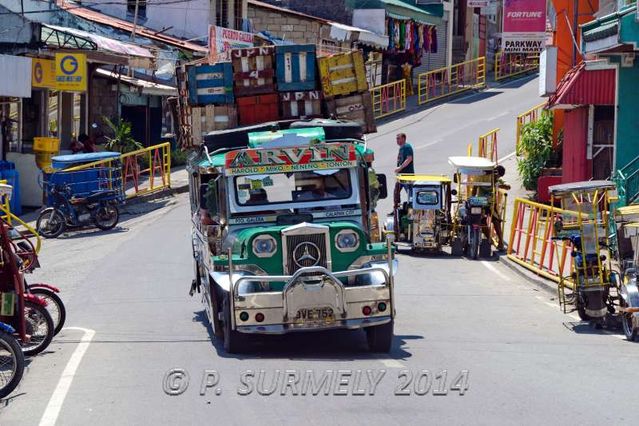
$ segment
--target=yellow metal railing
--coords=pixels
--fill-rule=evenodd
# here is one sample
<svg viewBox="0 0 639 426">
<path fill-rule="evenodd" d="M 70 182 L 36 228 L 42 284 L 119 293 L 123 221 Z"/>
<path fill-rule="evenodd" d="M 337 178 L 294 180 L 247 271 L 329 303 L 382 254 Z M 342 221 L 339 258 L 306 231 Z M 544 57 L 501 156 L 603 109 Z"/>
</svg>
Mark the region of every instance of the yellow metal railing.
<svg viewBox="0 0 639 426">
<path fill-rule="evenodd" d="M 559 283 L 563 281 L 565 286 L 574 287 L 570 275 L 572 268 L 572 256 L 569 242 L 553 240 L 553 225 L 559 216 L 570 217 L 580 213 L 554 208 L 550 206 L 530 201 L 525 199 L 517 198 L 515 200 L 507 253 L 508 259 L 526 268 L 539 275 Z"/>
<path fill-rule="evenodd" d="M 539 55 L 498 52 L 495 57 L 494 74 L 495 81 L 497 81 L 539 69 Z"/>
<path fill-rule="evenodd" d="M 171 149 L 170 144 L 167 142 L 123 154 L 117 158 L 98 161 L 66 169 L 64 169 L 65 172 L 85 170 L 98 167 L 106 167 L 110 168 L 121 167 L 121 177 L 122 187 L 127 199 L 170 188 Z"/>
<path fill-rule="evenodd" d="M 419 74 L 418 79 L 418 104 L 423 104 L 468 90 L 484 87 L 486 82 L 486 61 L 485 56 L 446 67 Z"/>
<path fill-rule="evenodd" d="M 498 136 L 500 129 L 496 128 L 482 135 L 478 138 L 477 145 L 478 143 L 477 151 L 477 155 L 491 160 L 496 163 L 498 162 Z M 467 155 L 472 157 L 473 153 L 473 143 L 467 145 Z"/>
<path fill-rule="evenodd" d="M 406 109 L 406 80 L 402 79 L 394 82 L 371 88 L 370 90 L 372 101 L 374 117 L 377 119 L 391 115 Z"/>
<path fill-rule="evenodd" d="M 541 114 L 547 103 L 548 102 L 544 102 L 533 107 L 527 111 L 517 116 L 516 123 L 516 152 L 518 156 L 520 153 L 520 143 L 523 129 L 524 125 L 529 123 L 536 122 L 540 118 Z"/>
</svg>

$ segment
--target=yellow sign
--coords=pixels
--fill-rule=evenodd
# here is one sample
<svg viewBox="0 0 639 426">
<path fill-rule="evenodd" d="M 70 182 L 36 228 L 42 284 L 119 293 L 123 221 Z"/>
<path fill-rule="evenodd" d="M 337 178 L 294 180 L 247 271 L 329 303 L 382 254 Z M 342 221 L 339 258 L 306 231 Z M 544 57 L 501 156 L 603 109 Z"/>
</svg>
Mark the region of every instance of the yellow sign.
<svg viewBox="0 0 639 426">
<path fill-rule="evenodd" d="M 32 58 L 32 87 L 39 88 L 44 88 L 57 89 L 55 78 L 55 60 Z"/>
<path fill-rule="evenodd" d="M 86 54 L 62 53 L 55 53 L 55 82 L 58 89 L 64 91 L 83 92 L 87 90 L 87 73 Z"/>
</svg>

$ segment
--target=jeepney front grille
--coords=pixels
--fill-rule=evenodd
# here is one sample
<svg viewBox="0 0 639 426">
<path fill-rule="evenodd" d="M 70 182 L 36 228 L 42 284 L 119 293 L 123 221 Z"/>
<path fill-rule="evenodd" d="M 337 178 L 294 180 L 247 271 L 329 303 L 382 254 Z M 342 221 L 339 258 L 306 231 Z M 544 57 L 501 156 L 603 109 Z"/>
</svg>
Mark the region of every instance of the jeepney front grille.
<svg viewBox="0 0 639 426">
<path fill-rule="evenodd" d="M 292 274 L 302 267 L 319 266 L 328 268 L 327 245 L 327 234 L 319 233 L 314 234 L 296 235 L 286 236 L 286 242 L 287 250 L 285 263 L 288 274 Z"/>
</svg>

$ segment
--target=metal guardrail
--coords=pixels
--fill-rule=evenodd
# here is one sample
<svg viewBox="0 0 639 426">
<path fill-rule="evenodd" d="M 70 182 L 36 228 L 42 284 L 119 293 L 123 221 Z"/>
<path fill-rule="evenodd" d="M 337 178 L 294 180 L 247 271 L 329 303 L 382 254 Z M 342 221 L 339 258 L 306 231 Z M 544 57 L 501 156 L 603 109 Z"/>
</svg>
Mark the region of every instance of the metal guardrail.
<svg viewBox="0 0 639 426">
<path fill-rule="evenodd" d="M 419 74 L 418 79 L 418 102 L 420 105 L 468 90 L 484 87 L 486 83 L 486 61 L 485 56 L 471 60 Z"/>
<path fill-rule="evenodd" d="M 529 123 L 536 122 L 541 117 L 541 113 L 548 102 L 544 102 L 533 107 L 527 111 L 518 115 L 516 121 L 516 151 L 517 155 L 520 155 L 520 143 L 524 125 Z"/>
<path fill-rule="evenodd" d="M 494 76 L 495 81 L 497 81 L 539 69 L 539 55 L 535 55 L 514 53 L 508 53 L 498 52 L 495 57 Z"/>
<path fill-rule="evenodd" d="M 579 213 L 560 209 L 523 199 L 517 197 L 514 204 L 514 208 L 507 252 L 508 259 L 526 268 L 535 273 L 558 283 L 563 280 L 565 286 L 574 288 L 570 275 L 572 268 L 572 260 L 570 242 L 553 240 L 553 226 L 558 216 L 569 217 L 579 215 Z"/>
<path fill-rule="evenodd" d="M 622 168 L 616 171 L 613 176 L 613 180 L 617 186 L 618 194 L 618 200 L 616 204 L 617 207 L 621 207 L 634 203 L 639 197 L 639 157 L 637 157 Z"/>
<path fill-rule="evenodd" d="M 370 90 L 372 101 L 374 118 L 377 119 L 406 110 L 406 80 L 402 79 L 397 81 L 371 88 Z"/>
<path fill-rule="evenodd" d="M 481 157 L 487 158 L 496 163 L 498 162 L 498 136 L 500 129 L 496 128 L 487 133 L 481 135 L 478 139 L 478 144 L 477 155 Z M 467 155 L 472 157 L 473 153 L 473 147 L 472 143 L 467 145 Z"/>
<path fill-rule="evenodd" d="M 171 148 L 169 141 L 167 142 L 138 150 L 123 154 L 119 157 L 114 159 L 102 160 L 63 170 L 66 172 L 85 170 L 98 167 L 114 167 L 117 163 L 122 169 L 121 175 L 122 183 L 122 187 L 128 199 L 169 188 L 170 188 Z"/>
</svg>

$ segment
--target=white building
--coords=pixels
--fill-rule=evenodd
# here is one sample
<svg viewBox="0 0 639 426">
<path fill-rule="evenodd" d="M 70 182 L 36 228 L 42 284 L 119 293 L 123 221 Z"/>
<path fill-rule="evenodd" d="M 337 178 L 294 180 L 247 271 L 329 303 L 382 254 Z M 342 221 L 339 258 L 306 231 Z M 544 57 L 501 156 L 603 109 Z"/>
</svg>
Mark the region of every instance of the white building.
<svg viewBox="0 0 639 426">
<path fill-rule="evenodd" d="M 111 0 L 93 0 L 90 7 L 103 13 L 115 17 L 140 24 L 163 33 L 186 39 L 205 39 L 208 35 L 208 25 L 213 24 L 234 29 L 247 29 L 247 0 L 124 0 L 118 3 Z M 134 18 L 137 6 L 137 19 Z"/>
</svg>

